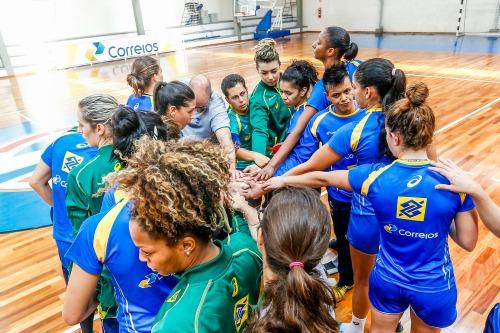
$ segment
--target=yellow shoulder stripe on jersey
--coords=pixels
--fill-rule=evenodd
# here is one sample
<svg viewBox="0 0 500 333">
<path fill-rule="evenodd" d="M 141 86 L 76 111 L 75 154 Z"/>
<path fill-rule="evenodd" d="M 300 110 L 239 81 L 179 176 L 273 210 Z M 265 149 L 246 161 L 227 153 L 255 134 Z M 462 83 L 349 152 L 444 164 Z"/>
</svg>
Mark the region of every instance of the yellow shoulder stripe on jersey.
<svg viewBox="0 0 500 333">
<path fill-rule="evenodd" d="M 102 219 L 99 223 L 95 231 L 93 244 L 94 250 L 98 260 L 102 263 L 106 255 L 107 244 L 109 239 L 110 232 L 112 227 L 123 207 L 127 204 L 128 200 L 123 200 L 113 207 Z"/>
<path fill-rule="evenodd" d="M 463 204 L 466 198 L 467 194 L 465 193 L 460 192 L 459 194 L 460 198 L 461 204 Z"/>
<path fill-rule="evenodd" d="M 362 63 L 358 60 L 351 60 L 350 62 L 356 67 L 357 67 Z"/>
<path fill-rule="evenodd" d="M 235 112 L 235 118 L 237 122 L 238 126 L 238 132 L 241 132 L 242 128 L 242 125 L 241 120 L 239 115 Z"/>
<path fill-rule="evenodd" d="M 359 122 L 354 128 L 354 129 L 351 136 L 350 143 L 351 148 L 352 152 L 356 152 L 363 129 L 367 122 L 369 118 L 371 113 L 367 113 Z"/>
<path fill-rule="evenodd" d="M 115 203 L 117 203 L 121 201 L 123 199 L 127 199 L 127 197 L 124 191 L 120 189 L 117 189 L 114 193 Z"/>
<path fill-rule="evenodd" d="M 313 124 L 311 128 L 311 132 L 315 139 L 317 139 L 317 129 L 319 125 L 323 119 L 328 113 L 326 112 L 321 115 L 317 117 Z"/>
<path fill-rule="evenodd" d="M 363 182 L 361 190 L 361 195 L 366 196 L 368 195 L 369 188 L 374 181 L 384 172 L 390 168 L 394 163 L 394 162 L 390 164 L 370 173 L 367 179 Z"/>
</svg>

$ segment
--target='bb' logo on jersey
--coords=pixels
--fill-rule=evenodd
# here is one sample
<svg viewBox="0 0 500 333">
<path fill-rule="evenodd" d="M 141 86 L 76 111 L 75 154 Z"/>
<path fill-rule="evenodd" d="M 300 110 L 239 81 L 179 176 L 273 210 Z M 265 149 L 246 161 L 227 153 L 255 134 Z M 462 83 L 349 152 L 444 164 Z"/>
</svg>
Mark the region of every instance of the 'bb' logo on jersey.
<svg viewBox="0 0 500 333">
<path fill-rule="evenodd" d="M 397 203 L 397 207 L 396 218 L 414 221 L 418 221 L 420 222 L 424 220 L 425 216 L 427 198 L 409 197 L 404 197 L 400 196 L 402 197 L 398 197 Z"/>
<path fill-rule="evenodd" d="M 77 166 L 83 161 L 83 157 L 80 156 L 70 152 L 71 151 L 67 151 L 64 157 L 62 168 L 62 171 L 69 173 L 73 168 Z"/>
<path fill-rule="evenodd" d="M 234 320 L 237 330 L 238 333 L 245 322 L 248 318 L 249 310 L 248 293 L 247 295 L 236 302 L 234 309 Z"/>
</svg>

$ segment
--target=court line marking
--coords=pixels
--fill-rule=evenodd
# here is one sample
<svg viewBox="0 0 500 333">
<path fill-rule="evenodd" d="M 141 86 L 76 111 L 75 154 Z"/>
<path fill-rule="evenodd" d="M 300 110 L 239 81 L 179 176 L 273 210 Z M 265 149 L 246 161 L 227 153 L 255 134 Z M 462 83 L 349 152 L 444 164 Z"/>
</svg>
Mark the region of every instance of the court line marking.
<svg viewBox="0 0 500 333">
<path fill-rule="evenodd" d="M 435 75 L 411 74 L 413 73 L 405 72 L 406 76 L 424 77 L 435 78 L 463 81 L 469 81 L 485 83 L 489 83 L 500 84 L 500 81 L 483 80 L 477 79 L 464 78 L 456 77 L 441 76 Z"/>
<path fill-rule="evenodd" d="M 484 110 L 500 101 L 500 98 L 497 98 L 492 101 L 473 111 L 455 120 L 439 129 L 435 132 L 435 136 L 436 136 L 459 124 L 468 118 L 469 118 L 483 111 Z"/>
</svg>

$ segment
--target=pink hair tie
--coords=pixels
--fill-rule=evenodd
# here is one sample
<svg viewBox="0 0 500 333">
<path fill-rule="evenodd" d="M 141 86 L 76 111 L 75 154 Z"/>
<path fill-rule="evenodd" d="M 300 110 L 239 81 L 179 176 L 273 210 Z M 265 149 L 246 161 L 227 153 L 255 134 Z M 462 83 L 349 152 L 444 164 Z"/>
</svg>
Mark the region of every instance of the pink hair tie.
<svg viewBox="0 0 500 333">
<path fill-rule="evenodd" d="M 296 262 L 292 262 L 289 264 L 289 268 L 291 269 L 295 267 L 299 267 L 304 268 L 304 263 L 299 261 L 294 261 Z"/>
</svg>

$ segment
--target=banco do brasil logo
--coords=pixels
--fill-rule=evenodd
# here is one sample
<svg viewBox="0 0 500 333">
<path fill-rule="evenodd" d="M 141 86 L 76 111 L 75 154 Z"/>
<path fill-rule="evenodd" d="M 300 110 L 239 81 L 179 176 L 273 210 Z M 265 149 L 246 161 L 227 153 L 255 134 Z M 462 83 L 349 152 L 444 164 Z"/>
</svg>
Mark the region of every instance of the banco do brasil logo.
<svg viewBox="0 0 500 333">
<path fill-rule="evenodd" d="M 147 43 L 127 45 L 116 45 L 106 46 L 100 42 L 94 42 L 92 47 L 85 52 L 85 56 L 89 61 L 93 62 L 98 60 L 97 56 L 102 55 L 106 55 L 113 59 L 118 58 L 138 56 L 138 55 L 155 53 L 159 52 L 158 43 L 155 42 L 151 43 Z"/>
</svg>

